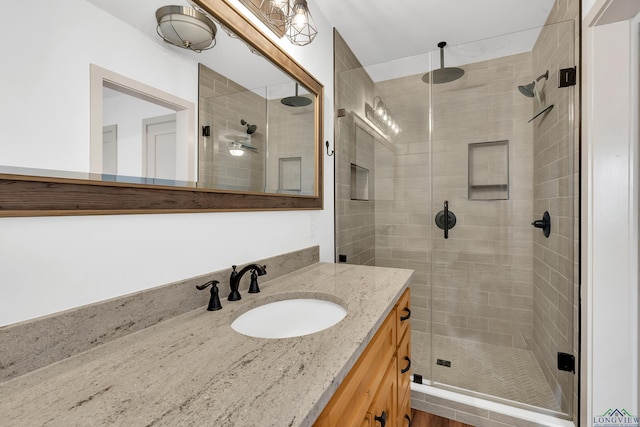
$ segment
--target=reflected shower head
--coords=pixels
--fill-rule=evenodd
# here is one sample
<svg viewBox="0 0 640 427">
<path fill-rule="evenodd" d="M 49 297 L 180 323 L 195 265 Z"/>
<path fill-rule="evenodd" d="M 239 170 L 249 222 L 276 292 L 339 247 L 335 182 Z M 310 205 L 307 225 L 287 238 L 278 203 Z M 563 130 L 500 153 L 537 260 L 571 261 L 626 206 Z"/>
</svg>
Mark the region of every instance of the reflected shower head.
<svg viewBox="0 0 640 427">
<path fill-rule="evenodd" d="M 286 97 L 280 100 L 283 105 L 293 107 L 301 107 L 306 106 L 312 103 L 312 100 L 306 97 L 298 96 L 298 84 L 296 81 L 295 86 L 295 96 Z"/>
<path fill-rule="evenodd" d="M 448 44 L 445 42 L 441 42 L 437 45 L 440 49 L 440 61 L 441 65 L 440 68 L 427 73 L 422 76 L 422 81 L 428 84 L 432 78 L 434 84 L 438 84 L 451 82 L 456 80 L 460 78 L 464 75 L 465 71 L 463 69 L 455 67 L 444 67 L 444 47 Z"/>
<path fill-rule="evenodd" d="M 257 128 L 257 125 L 252 125 L 247 122 L 243 119 L 241 119 L 241 123 L 242 125 L 246 125 L 247 127 L 246 133 L 250 135 L 256 132 Z"/>
</svg>

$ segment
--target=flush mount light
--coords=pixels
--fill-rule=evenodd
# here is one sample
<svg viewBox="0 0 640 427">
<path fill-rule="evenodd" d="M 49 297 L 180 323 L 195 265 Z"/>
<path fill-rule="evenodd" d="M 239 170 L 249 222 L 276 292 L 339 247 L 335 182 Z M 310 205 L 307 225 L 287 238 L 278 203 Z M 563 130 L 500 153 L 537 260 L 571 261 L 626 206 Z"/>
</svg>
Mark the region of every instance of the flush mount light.
<svg viewBox="0 0 640 427">
<path fill-rule="evenodd" d="M 217 30 L 215 24 L 203 14 L 189 7 L 177 6 L 163 6 L 156 11 L 157 29 L 158 35 L 166 42 L 172 45 L 198 52 L 209 49 L 215 46 L 215 38 Z"/>
<path fill-rule="evenodd" d="M 309 11 L 306 0 L 293 0 L 293 6 L 290 7 L 286 22 L 285 34 L 292 44 L 300 46 L 306 45 L 312 42 L 318 32 L 316 25 Z"/>
<path fill-rule="evenodd" d="M 229 146 L 229 152 L 231 156 L 238 157 L 243 156 L 245 152 L 244 148 L 241 143 L 233 142 L 231 142 Z"/>
</svg>

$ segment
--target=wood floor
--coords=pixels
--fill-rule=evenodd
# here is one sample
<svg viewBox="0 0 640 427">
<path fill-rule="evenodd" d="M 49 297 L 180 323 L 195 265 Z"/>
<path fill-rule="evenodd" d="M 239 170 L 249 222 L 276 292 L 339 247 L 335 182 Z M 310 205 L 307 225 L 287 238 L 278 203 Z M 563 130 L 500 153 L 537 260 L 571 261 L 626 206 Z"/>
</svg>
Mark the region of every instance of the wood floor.
<svg viewBox="0 0 640 427">
<path fill-rule="evenodd" d="M 411 426 L 414 427 L 474 427 L 457 421 L 456 421 L 419 411 L 415 409 L 412 409 L 412 421 Z"/>
</svg>

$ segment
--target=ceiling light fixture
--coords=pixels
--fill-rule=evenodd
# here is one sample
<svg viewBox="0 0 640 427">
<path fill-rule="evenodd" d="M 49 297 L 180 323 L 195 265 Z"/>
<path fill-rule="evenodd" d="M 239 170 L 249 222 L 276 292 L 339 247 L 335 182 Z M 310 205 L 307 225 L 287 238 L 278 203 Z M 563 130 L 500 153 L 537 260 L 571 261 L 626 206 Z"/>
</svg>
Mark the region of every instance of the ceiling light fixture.
<svg viewBox="0 0 640 427">
<path fill-rule="evenodd" d="M 188 7 L 178 6 L 170 5 L 172 6 L 163 6 L 156 11 L 157 29 L 157 34 L 166 42 L 176 46 L 197 52 L 210 49 L 215 46 L 215 38 L 217 29 L 214 23 L 202 13 Z"/>
<path fill-rule="evenodd" d="M 243 156 L 245 152 L 245 150 L 242 144 L 237 142 L 231 142 L 229 146 L 229 152 L 231 156 L 238 157 Z"/>
<path fill-rule="evenodd" d="M 312 42 L 318 32 L 316 25 L 309 11 L 306 0 L 293 0 L 293 6 L 286 5 L 289 9 L 287 16 L 285 28 L 285 35 L 293 45 L 304 46 Z"/>
</svg>

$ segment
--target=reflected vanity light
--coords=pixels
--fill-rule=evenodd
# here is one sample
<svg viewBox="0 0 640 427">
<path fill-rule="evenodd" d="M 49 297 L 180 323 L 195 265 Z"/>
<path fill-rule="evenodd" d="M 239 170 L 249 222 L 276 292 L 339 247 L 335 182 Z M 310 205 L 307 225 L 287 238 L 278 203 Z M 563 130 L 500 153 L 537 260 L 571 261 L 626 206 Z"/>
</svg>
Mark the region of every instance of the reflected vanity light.
<svg viewBox="0 0 640 427">
<path fill-rule="evenodd" d="M 198 52 L 210 49 L 215 46 L 215 38 L 217 30 L 215 24 L 203 14 L 189 7 L 177 6 L 163 6 L 156 11 L 157 29 L 157 33 L 165 42 L 175 46 Z"/>
<path fill-rule="evenodd" d="M 368 119 L 375 124 L 375 126 L 385 134 L 394 136 L 399 134 L 401 130 L 397 123 L 395 121 L 390 110 L 386 105 L 380 96 L 376 96 L 373 100 L 373 106 L 372 106 L 365 102 L 365 114 Z"/>
</svg>

